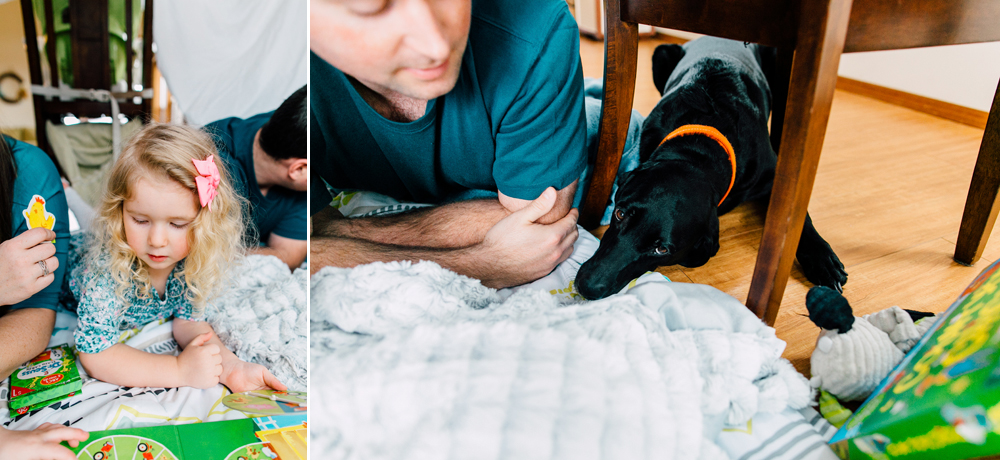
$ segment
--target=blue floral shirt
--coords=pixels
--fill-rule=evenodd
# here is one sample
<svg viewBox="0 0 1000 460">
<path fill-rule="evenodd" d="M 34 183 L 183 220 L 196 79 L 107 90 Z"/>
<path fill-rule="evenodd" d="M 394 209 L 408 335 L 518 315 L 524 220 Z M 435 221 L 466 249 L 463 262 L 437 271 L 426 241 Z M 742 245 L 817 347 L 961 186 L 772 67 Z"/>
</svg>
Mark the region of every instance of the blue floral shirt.
<svg viewBox="0 0 1000 460">
<path fill-rule="evenodd" d="M 182 278 L 174 276 L 184 268 L 181 260 L 168 277 L 166 287 L 166 298 L 161 300 L 155 288 L 151 286 L 149 298 L 140 298 L 135 287 L 125 290 L 124 303 L 115 293 L 116 284 L 106 267 L 89 267 L 84 264 L 77 265 L 71 272 L 70 288 L 77 301 L 78 326 L 75 333 L 77 351 L 90 354 L 99 353 L 128 338 L 131 331 L 154 321 L 172 317 L 195 321 L 205 321 L 204 317 L 192 317 L 194 309 L 188 297 L 187 287 Z"/>
</svg>

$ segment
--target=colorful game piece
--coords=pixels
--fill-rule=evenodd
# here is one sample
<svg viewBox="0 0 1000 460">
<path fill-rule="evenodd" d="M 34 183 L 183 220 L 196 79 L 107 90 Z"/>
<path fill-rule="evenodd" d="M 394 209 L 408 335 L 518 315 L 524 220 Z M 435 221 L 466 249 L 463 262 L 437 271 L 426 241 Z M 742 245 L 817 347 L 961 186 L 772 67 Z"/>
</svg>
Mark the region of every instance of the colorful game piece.
<svg viewBox="0 0 1000 460">
<path fill-rule="evenodd" d="M 223 398 L 223 405 L 249 414 L 270 415 L 277 415 L 297 413 L 306 413 L 306 392 L 284 392 L 273 390 L 260 390 L 256 391 L 232 394 Z"/>
<path fill-rule="evenodd" d="M 306 458 L 307 452 L 307 443 L 308 435 L 306 422 L 300 425 L 256 432 L 256 436 L 275 452 L 281 460 L 302 460 Z"/>
<path fill-rule="evenodd" d="M 34 195 L 32 198 L 28 207 L 21 212 L 25 218 L 28 229 L 43 227 L 53 231 L 56 219 L 54 215 L 45 209 L 45 201 L 40 195 Z M 54 239 L 51 243 L 55 243 Z"/>
</svg>

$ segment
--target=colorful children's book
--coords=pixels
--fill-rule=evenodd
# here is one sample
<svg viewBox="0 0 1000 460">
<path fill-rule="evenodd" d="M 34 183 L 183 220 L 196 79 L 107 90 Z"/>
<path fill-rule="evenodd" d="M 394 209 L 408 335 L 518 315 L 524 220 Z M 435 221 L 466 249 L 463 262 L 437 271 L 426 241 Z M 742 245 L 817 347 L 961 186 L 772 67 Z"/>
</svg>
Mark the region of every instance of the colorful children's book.
<svg viewBox="0 0 1000 460">
<path fill-rule="evenodd" d="M 835 451 L 843 459 L 931 459 L 940 460 L 977 458 L 1000 453 L 1000 273 L 1000 260 L 986 269 L 939 318 L 934 325 L 829 442 Z"/>
<path fill-rule="evenodd" d="M 9 405 L 12 412 L 22 408 L 54 402 L 82 389 L 82 382 L 77 365 L 75 351 L 68 345 L 65 344 L 48 348 L 35 358 L 18 368 L 11 376 L 10 387 L 11 394 Z"/>
<path fill-rule="evenodd" d="M 91 432 L 90 437 L 76 448 L 71 448 L 79 460 L 265 460 L 278 457 L 264 443 L 255 437 L 255 426 L 250 419 L 225 421 Z"/>
</svg>

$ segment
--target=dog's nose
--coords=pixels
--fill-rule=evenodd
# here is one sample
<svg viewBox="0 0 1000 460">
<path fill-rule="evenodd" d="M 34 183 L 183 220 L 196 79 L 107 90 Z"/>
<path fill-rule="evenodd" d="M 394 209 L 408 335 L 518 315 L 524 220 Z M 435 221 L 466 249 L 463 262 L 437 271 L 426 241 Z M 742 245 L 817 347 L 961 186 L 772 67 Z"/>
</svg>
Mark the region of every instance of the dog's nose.
<svg viewBox="0 0 1000 460">
<path fill-rule="evenodd" d="M 576 277 L 576 286 L 579 293 L 585 298 L 589 300 L 597 300 L 606 297 L 610 294 L 608 284 L 601 280 L 599 276 L 592 276 L 593 271 L 588 269 L 586 262 L 581 268 Z"/>
</svg>

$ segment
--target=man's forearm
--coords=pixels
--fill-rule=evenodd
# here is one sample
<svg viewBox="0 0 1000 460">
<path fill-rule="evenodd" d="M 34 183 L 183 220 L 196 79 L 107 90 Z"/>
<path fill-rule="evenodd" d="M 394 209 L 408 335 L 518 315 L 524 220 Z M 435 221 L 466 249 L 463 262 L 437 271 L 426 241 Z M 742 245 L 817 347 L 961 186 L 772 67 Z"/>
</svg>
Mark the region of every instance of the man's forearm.
<svg viewBox="0 0 1000 460">
<path fill-rule="evenodd" d="M 455 249 L 468 247 L 482 242 L 487 232 L 510 213 L 495 198 L 463 201 L 389 216 L 348 219 L 344 218 L 330 219 L 317 215 L 313 223 L 313 235 L 346 238 L 396 246 L 416 248 L 442 248 Z M 327 213 L 337 213 L 332 207 Z"/>
<path fill-rule="evenodd" d="M 304 251 L 302 255 L 291 254 L 287 251 L 266 246 L 259 246 L 250 249 L 248 252 L 252 254 L 265 255 L 271 255 L 276 257 L 289 266 L 289 268 L 293 270 L 301 265 L 305 258 Z"/>
<path fill-rule="evenodd" d="M 3 344 L 3 351 L 0 355 L 0 381 L 5 379 L 20 366 L 38 355 L 45 349 L 51 335 L 55 319 L 55 312 L 51 310 L 38 308 L 30 308 L 11 311 L 0 318 L 0 344 Z"/>
<path fill-rule="evenodd" d="M 490 287 L 501 288 L 516 284 L 496 277 L 497 273 L 490 269 L 492 263 L 487 252 L 476 246 L 461 248 L 427 248 L 396 246 L 349 238 L 331 237 L 315 237 L 311 239 L 311 252 L 310 269 L 313 273 L 326 266 L 349 268 L 373 262 L 386 262 L 406 260 L 415 262 L 423 260 L 433 261 L 446 268 L 461 274 L 482 280 L 483 284 Z"/>
</svg>

